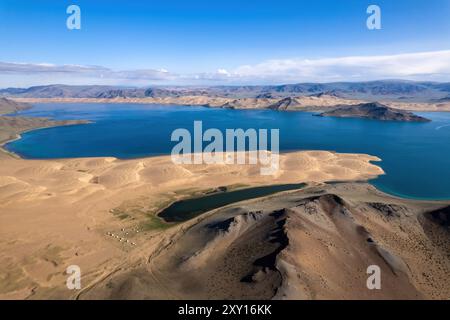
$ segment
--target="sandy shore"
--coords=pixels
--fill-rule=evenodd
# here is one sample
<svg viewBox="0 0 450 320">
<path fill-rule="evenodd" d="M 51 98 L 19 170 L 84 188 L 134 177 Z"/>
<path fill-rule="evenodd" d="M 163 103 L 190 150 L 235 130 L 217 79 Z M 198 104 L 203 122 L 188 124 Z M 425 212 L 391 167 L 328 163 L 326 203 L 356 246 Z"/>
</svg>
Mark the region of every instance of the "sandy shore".
<svg viewBox="0 0 450 320">
<path fill-rule="evenodd" d="M 4 115 L 31 108 L 31 105 L 16 102 L 10 99 L 0 98 L 0 159 L 14 157 L 15 155 L 10 153 L 2 147 L 9 142 L 20 138 L 21 134 L 28 131 L 43 128 L 58 126 L 71 125 L 89 123 L 89 121 L 81 120 L 52 120 L 47 118 L 37 117 L 1 116 Z"/>
<path fill-rule="evenodd" d="M 169 156 L 130 160 L 120 160 L 113 158 L 97 158 L 58 160 L 28 160 L 5 158 L 0 160 L 0 288 L 0 298 L 54 297 L 67 298 L 73 297 L 74 293 L 65 288 L 65 268 L 72 264 L 81 265 L 84 285 L 94 284 L 123 265 L 149 256 L 162 239 L 159 235 L 174 232 L 172 227 L 165 231 L 165 226 L 160 226 L 161 221 L 154 216 L 157 211 L 174 200 L 190 196 L 196 192 L 207 191 L 220 186 L 232 186 L 237 187 L 285 183 L 364 180 L 384 172 L 371 162 L 379 159 L 367 155 L 343 154 L 321 151 L 286 153 L 280 156 L 280 171 L 274 176 L 261 176 L 257 165 L 174 165 Z M 122 240 L 109 236 L 108 232 L 121 235 Z"/>
</svg>

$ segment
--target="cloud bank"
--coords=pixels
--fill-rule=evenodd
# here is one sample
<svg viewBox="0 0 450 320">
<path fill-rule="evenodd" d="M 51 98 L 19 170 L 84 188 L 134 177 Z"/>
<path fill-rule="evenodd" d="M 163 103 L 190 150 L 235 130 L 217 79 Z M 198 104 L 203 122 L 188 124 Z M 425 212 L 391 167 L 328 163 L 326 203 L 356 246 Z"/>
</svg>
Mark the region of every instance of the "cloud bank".
<svg viewBox="0 0 450 320">
<path fill-rule="evenodd" d="M 69 65 L 57 65 L 46 63 L 24 63 L 0 62 L 0 86 L 4 87 L 13 86 L 24 86 L 55 83 L 78 84 L 146 85 L 153 84 L 193 85 L 242 84 L 271 84 L 303 82 L 362 81 L 384 79 L 428 80 L 441 81 L 450 81 L 450 50 L 390 55 L 356 56 L 314 59 L 277 59 L 269 60 L 253 65 L 244 65 L 230 71 L 220 67 L 216 72 L 191 74 L 179 74 L 163 69 L 114 70 L 101 66 Z"/>
</svg>

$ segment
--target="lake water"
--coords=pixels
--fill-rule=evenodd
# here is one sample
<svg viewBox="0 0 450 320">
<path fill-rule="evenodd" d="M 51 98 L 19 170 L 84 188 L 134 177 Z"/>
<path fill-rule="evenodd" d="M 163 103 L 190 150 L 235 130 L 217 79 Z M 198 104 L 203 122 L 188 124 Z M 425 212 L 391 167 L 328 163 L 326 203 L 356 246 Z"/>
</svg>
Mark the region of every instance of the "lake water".
<svg viewBox="0 0 450 320">
<path fill-rule="evenodd" d="M 158 216 L 162 218 L 167 222 L 182 222 L 193 218 L 205 212 L 236 202 L 262 197 L 284 191 L 301 189 L 307 185 L 303 183 L 295 184 L 275 185 L 256 187 L 224 192 L 219 192 L 199 197 L 192 198 L 175 202 L 160 212 Z"/>
<path fill-rule="evenodd" d="M 314 117 L 312 113 L 304 112 L 280 112 L 268 110 L 242 110 L 214 109 L 202 107 L 146 105 L 140 104 L 36 104 L 34 108 L 19 113 L 19 115 L 51 117 L 57 119 L 87 119 L 95 122 L 89 124 L 41 129 L 24 133 L 20 139 L 6 145 L 7 149 L 20 155 L 25 158 L 43 159 L 79 157 L 114 156 L 120 158 L 132 158 L 168 154 L 176 143 L 170 141 L 172 130 L 179 128 L 185 128 L 192 131 L 194 120 L 203 120 L 203 129 L 218 128 L 225 134 L 225 129 L 272 128 L 280 129 L 280 151 L 309 150 L 328 150 L 340 152 L 365 153 L 380 157 L 384 161 L 376 163 L 388 173 L 370 182 L 385 192 L 409 198 L 434 199 L 450 199 L 450 113 L 418 113 L 434 121 L 426 123 L 389 122 L 359 119 L 329 118 Z"/>
</svg>

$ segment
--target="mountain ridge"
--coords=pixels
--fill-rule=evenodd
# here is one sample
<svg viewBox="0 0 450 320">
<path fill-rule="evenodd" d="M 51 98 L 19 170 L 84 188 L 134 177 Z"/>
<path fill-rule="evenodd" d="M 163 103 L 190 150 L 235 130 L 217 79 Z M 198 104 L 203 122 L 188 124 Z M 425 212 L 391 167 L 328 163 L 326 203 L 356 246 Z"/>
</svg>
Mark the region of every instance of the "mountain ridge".
<svg viewBox="0 0 450 320">
<path fill-rule="evenodd" d="M 428 82 L 419 82 L 400 80 L 376 80 L 378 81 L 356 82 L 306 83 L 275 85 L 216 86 L 204 87 L 188 87 L 158 86 L 138 87 L 95 85 L 75 86 L 58 84 L 50 85 L 34 86 L 27 88 L 10 88 L 0 89 L 0 96 L 23 98 L 115 98 L 119 97 L 130 98 L 161 97 L 202 96 L 232 98 L 280 98 L 310 96 L 319 96 L 323 94 L 350 99 L 403 101 L 410 102 L 431 102 L 442 101 L 450 95 L 450 83 Z"/>
</svg>

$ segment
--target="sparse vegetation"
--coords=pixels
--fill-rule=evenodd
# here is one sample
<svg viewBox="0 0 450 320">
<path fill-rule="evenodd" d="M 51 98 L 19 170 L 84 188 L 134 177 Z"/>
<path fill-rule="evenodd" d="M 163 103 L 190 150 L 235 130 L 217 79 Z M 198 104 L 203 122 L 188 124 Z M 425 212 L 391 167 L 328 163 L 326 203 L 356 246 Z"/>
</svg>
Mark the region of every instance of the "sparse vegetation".
<svg viewBox="0 0 450 320">
<path fill-rule="evenodd" d="M 160 230 L 164 230 L 169 228 L 173 226 L 175 224 L 170 223 L 166 223 L 160 218 L 153 214 L 148 213 L 146 221 L 141 224 L 141 226 L 143 231 Z"/>
</svg>

